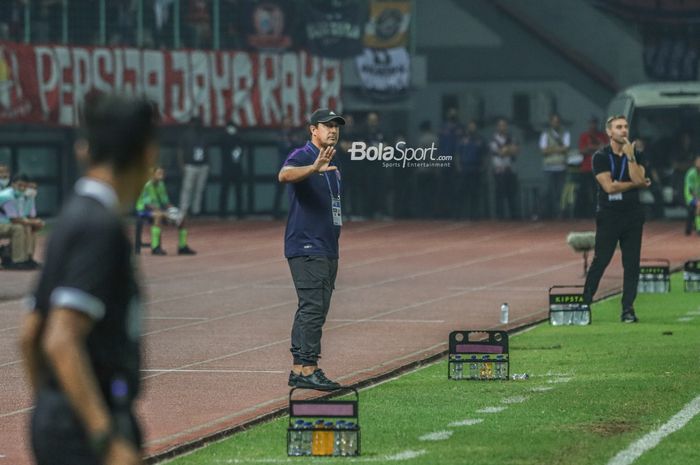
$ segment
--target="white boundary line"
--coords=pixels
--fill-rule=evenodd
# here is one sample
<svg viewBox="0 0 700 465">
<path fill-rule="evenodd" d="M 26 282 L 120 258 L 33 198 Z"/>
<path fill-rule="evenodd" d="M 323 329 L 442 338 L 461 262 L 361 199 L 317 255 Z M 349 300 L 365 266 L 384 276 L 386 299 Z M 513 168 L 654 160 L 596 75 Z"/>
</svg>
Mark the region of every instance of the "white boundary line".
<svg viewBox="0 0 700 465">
<path fill-rule="evenodd" d="M 180 373 L 202 373 L 206 374 L 211 373 L 238 373 L 249 374 L 253 373 L 258 374 L 281 374 L 285 371 L 275 370 L 250 370 L 228 369 L 142 369 L 141 372 L 157 372 Z"/>
<path fill-rule="evenodd" d="M 376 319 L 372 320 L 362 319 L 329 319 L 326 321 L 333 322 L 344 322 L 373 323 L 407 323 L 430 324 L 436 324 L 445 323 L 445 320 L 428 320 L 406 319 Z"/>
<path fill-rule="evenodd" d="M 608 462 L 608 465 L 629 465 L 642 455 L 647 451 L 652 449 L 659 444 L 662 439 L 684 427 L 688 422 L 700 412 L 700 396 L 698 396 L 687 404 L 675 415 L 667 422 L 658 429 L 649 433 L 636 441 L 619 453 Z"/>
</svg>

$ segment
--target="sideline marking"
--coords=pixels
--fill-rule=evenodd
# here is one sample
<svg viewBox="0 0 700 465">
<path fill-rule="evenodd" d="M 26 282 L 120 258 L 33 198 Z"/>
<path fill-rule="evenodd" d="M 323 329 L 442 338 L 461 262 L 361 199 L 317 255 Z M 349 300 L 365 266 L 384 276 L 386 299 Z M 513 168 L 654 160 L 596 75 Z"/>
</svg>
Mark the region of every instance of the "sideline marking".
<svg viewBox="0 0 700 465">
<path fill-rule="evenodd" d="M 417 438 L 421 441 L 439 441 L 449 439 L 454 431 L 444 430 L 443 431 L 439 431 L 431 433 L 426 434 Z"/>
<path fill-rule="evenodd" d="M 525 396 L 512 396 L 514 397 L 505 398 L 501 400 L 501 403 L 506 404 L 514 404 L 526 402 L 525 401 L 529 398 Z"/>
<path fill-rule="evenodd" d="M 275 374 L 281 374 L 286 372 L 279 370 L 249 370 L 227 369 L 141 369 L 140 372 L 156 372 L 179 373 L 202 373 L 206 374 L 211 373 L 252 373 Z"/>
<path fill-rule="evenodd" d="M 694 317 L 680 317 L 676 319 L 678 320 L 676 321 L 681 322 L 689 322 L 694 320 Z"/>
<path fill-rule="evenodd" d="M 33 406 L 31 407 L 25 408 L 10 412 L 2 414 L 0 414 L 0 418 L 8 417 L 13 415 L 27 412 L 31 411 L 35 408 Z"/>
<path fill-rule="evenodd" d="M 143 318 L 145 320 L 206 320 L 209 318 L 203 317 L 186 317 L 164 316 L 148 316 Z"/>
<path fill-rule="evenodd" d="M 483 422 L 484 420 L 479 418 L 477 419 L 467 419 L 453 422 L 447 425 L 449 427 L 470 426 L 478 424 Z"/>
<path fill-rule="evenodd" d="M 561 377 L 553 379 L 547 381 L 547 383 L 553 384 L 566 383 L 572 380 L 572 377 Z"/>
<path fill-rule="evenodd" d="M 554 389 L 553 387 L 549 386 L 537 386 L 539 387 L 534 387 L 530 389 L 530 391 L 535 392 L 544 392 L 549 391 Z"/>
<path fill-rule="evenodd" d="M 659 444 L 662 439 L 685 426 L 690 420 L 700 412 L 700 395 L 687 404 L 666 423 L 658 429 L 647 434 L 633 443 L 610 460 L 607 465 L 628 465 L 632 463 L 647 451 Z"/>
<path fill-rule="evenodd" d="M 495 406 L 497 407 L 486 407 L 476 411 L 478 413 L 498 413 L 504 411 L 508 407 L 499 406 Z"/>
<path fill-rule="evenodd" d="M 371 323 L 417 323 L 438 324 L 445 323 L 445 320 L 428 320 L 406 319 L 374 319 L 370 320 L 366 319 L 329 319 L 326 321 L 333 322 L 348 322 Z"/>
</svg>

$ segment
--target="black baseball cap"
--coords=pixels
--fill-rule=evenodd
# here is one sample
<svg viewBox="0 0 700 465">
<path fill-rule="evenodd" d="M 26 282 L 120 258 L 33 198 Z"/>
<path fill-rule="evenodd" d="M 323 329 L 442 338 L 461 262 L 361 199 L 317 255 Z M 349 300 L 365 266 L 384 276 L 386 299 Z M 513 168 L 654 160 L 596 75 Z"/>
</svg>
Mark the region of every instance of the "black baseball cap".
<svg viewBox="0 0 700 465">
<path fill-rule="evenodd" d="M 314 111 L 309 120 L 311 125 L 316 125 L 319 123 L 326 123 L 332 121 L 337 121 L 339 125 L 345 125 L 345 119 L 340 115 L 331 110 L 327 109 L 318 109 Z"/>
</svg>

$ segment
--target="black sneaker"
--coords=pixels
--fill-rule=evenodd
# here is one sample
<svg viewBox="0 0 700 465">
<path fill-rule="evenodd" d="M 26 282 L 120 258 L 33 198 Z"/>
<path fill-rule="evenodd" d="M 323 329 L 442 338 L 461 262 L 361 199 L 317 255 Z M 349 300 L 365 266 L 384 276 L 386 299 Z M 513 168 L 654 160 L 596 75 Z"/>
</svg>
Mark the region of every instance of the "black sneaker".
<svg viewBox="0 0 700 465">
<path fill-rule="evenodd" d="M 294 386 L 296 387 L 320 390 L 332 390 L 340 388 L 340 384 L 330 380 L 325 375 L 321 369 L 317 368 L 313 373 L 307 376 L 301 375 L 297 375 Z"/>
<path fill-rule="evenodd" d="M 623 311 L 621 315 L 621 321 L 624 323 L 637 323 L 638 319 L 635 313 L 633 308 L 628 309 L 624 310 Z"/>
<path fill-rule="evenodd" d="M 186 245 L 187 246 L 181 247 L 178 250 L 178 255 L 196 255 L 196 251 L 190 248 Z"/>
<path fill-rule="evenodd" d="M 26 262 L 28 263 L 36 269 L 40 269 L 42 267 L 41 263 L 40 263 L 36 261 L 32 258 L 31 258 Z"/>
<path fill-rule="evenodd" d="M 290 371 L 288 382 L 288 386 L 292 386 L 292 387 L 296 386 L 296 383 L 300 375 L 295 373 L 293 372 L 295 371 Z"/>
<path fill-rule="evenodd" d="M 164 256 L 167 255 L 167 252 L 159 246 L 155 248 L 152 248 L 152 255 Z"/>
</svg>

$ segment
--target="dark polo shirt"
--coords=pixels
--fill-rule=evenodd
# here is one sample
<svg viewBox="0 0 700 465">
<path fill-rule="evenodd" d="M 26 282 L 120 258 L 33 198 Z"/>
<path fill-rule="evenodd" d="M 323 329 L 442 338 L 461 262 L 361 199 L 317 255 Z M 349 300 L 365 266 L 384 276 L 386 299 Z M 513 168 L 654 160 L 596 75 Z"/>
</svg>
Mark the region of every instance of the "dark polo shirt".
<svg viewBox="0 0 700 465">
<path fill-rule="evenodd" d="M 342 188 L 340 170 L 322 173 L 313 174 L 304 180 L 296 183 L 289 183 L 287 187 L 289 202 L 289 212 L 285 235 L 285 257 L 289 258 L 301 256 L 324 256 L 330 258 L 338 258 L 338 242 L 341 227 L 333 225 L 331 199 L 339 196 Z M 304 146 L 291 151 L 282 166 L 298 167 L 312 165 L 319 154 L 319 149 L 309 141 Z M 337 166 L 335 160 L 330 165 Z"/>
</svg>

